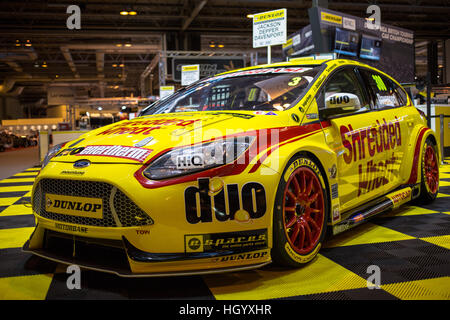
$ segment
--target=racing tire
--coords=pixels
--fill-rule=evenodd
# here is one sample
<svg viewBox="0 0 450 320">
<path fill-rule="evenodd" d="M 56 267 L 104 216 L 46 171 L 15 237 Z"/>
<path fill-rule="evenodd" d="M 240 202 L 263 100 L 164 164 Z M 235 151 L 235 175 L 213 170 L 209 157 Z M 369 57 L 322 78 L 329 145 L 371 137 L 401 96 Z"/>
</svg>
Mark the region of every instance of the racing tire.
<svg viewBox="0 0 450 320">
<path fill-rule="evenodd" d="M 275 264 L 290 267 L 299 267 L 309 262 L 315 258 L 322 245 L 326 232 L 329 208 L 328 194 L 323 173 L 315 161 L 305 156 L 298 156 L 291 159 L 284 170 L 278 186 L 275 202 L 273 218 L 273 242 L 271 255 Z"/>
<path fill-rule="evenodd" d="M 437 196 L 439 189 L 439 161 L 437 155 L 438 154 L 437 147 L 429 137 L 425 142 L 422 153 L 421 158 L 421 183 L 420 194 L 417 200 L 418 203 L 425 204 L 429 203 L 435 200 Z"/>
</svg>

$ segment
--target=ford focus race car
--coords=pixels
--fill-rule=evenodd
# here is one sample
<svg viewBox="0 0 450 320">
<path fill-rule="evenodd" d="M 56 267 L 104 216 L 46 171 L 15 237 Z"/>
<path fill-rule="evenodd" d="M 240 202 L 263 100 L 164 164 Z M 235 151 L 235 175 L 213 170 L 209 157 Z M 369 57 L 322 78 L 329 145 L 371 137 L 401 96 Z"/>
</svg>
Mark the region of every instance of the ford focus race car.
<svg viewBox="0 0 450 320">
<path fill-rule="evenodd" d="M 309 262 L 317 255 L 327 234 L 335 235 L 359 224 L 376 215 L 411 201 L 432 202 L 438 193 L 438 144 L 434 132 L 427 127 L 425 117 L 414 107 L 405 91 L 393 78 L 371 67 L 354 61 L 299 59 L 281 63 L 258 66 L 232 71 L 201 80 L 144 109 L 137 118 L 116 123 L 88 132 L 77 139 L 54 147 L 48 153 L 33 187 L 32 204 L 37 223 L 34 232 L 24 246 L 25 251 L 59 262 L 126 276 L 151 276 L 212 273 L 254 268 L 273 262 L 286 266 L 296 267 Z"/>
</svg>

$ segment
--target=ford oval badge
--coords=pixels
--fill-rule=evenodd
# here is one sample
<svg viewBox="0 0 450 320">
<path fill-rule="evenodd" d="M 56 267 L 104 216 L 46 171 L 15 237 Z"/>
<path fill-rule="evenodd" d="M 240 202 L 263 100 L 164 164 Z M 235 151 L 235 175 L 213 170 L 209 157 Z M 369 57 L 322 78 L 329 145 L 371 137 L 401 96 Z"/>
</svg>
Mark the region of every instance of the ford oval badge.
<svg viewBox="0 0 450 320">
<path fill-rule="evenodd" d="M 83 168 L 87 167 L 92 163 L 88 160 L 79 160 L 75 162 L 73 166 L 75 168 Z"/>
</svg>

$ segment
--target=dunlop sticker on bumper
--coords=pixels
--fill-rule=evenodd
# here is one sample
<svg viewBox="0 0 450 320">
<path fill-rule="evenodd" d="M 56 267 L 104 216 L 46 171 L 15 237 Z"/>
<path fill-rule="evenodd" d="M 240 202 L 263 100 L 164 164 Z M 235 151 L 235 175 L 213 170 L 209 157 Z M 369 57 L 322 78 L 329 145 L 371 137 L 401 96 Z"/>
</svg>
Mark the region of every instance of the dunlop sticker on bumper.
<svg viewBox="0 0 450 320">
<path fill-rule="evenodd" d="M 46 211 L 54 213 L 99 219 L 103 219 L 103 200 L 98 198 L 76 197 L 67 196 L 51 194 L 46 194 Z"/>
</svg>

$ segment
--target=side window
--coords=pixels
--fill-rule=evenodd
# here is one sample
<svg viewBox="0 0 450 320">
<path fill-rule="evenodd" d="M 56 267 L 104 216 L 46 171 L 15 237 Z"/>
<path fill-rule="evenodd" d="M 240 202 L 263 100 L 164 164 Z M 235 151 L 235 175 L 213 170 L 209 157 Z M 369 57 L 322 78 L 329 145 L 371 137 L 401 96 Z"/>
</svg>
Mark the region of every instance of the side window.
<svg viewBox="0 0 450 320">
<path fill-rule="evenodd" d="M 356 113 L 370 110 L 369 100 L 366 96 L 364 89 L 362 87 L 360 82 L 352 69 L 343 69 L 345 70 L 339 71 L 330 78 L 322 90 L 318 98 L 319 110 L 320 108 L 323 115 L 332 115 L 352 113 Z"/>
<path fill-rule="evenodd" d="M 407 94 L 405 90 L 394 83 L 393 82 L 393 86 L 396 93 L 398 95 L 401 102 L 401 105 L 404 106 L 408 103 Z"/>
<path fill-rule="evenodd" d="M 394 107 L 399 107 L 405 105 L 407 100 L 406 95 L 402 89 L 390 79 L 382 75 L 375 72 L 370 71 L 363 69 L 359 70 L 367 82 L 373 94 L 374 102 L 377 109 L 387 108 Z"/>
</svg>

